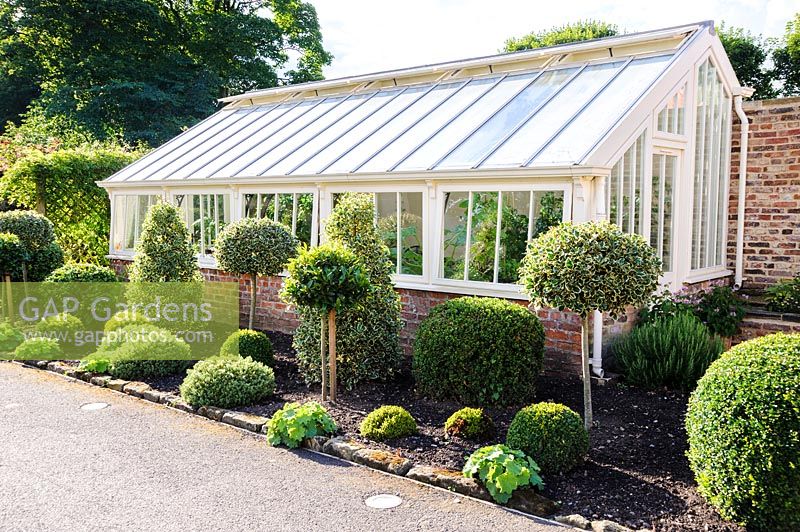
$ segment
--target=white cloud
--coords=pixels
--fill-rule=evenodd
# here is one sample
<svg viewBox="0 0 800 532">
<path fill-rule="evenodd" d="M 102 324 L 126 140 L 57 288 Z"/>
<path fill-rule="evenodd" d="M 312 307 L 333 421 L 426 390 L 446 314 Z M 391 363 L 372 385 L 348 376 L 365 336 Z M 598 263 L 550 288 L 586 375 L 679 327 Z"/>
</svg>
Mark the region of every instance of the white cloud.
<svg viewBox="0 0 800 532">
<path fill-rule="evenodd" d="M 593 18 L 615 23 L 627 31 L 640 31 L 710 19 L 749 29 L 753 33 L 774 36 L 782 35 L 786 23 L 798 9 L 796 0 L 675 0 L 648 4 L 639 0 L 565 0 L 548 2 L 500 0 L 490 2 L 474 0 L 406 0 L 402 2 L 382 2 L 359 0 L 311 0 L 318 12 L 325 45 L 335 56 L 333 63 L 325 69 L 326 76 L 331 78 L 497 53 L 506 38 L 582 19 Z"/>
</svg>

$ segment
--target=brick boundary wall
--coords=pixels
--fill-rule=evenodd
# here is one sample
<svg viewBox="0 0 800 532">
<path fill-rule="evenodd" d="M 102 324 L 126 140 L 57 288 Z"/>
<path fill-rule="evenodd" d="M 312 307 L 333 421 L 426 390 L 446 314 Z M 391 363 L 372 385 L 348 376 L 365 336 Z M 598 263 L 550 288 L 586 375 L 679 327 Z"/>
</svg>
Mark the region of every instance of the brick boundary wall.
<svg viewBox="0 0 800 532">
<path fill-rule="evenodd" d="M 800 274 L 800 97 L 769 100 L 744 102 L 744 109 L 750 121 L 750 127 L 747 168 L 743 276 L 743 289 L 759 291 L 777 282 Z M 735 270 L 735 264 L 739 175 L 740 133 L 741 124 L 734 112 L 732 143 L 729 215 L 728 262 L 730 270 Z"/>
</svg>

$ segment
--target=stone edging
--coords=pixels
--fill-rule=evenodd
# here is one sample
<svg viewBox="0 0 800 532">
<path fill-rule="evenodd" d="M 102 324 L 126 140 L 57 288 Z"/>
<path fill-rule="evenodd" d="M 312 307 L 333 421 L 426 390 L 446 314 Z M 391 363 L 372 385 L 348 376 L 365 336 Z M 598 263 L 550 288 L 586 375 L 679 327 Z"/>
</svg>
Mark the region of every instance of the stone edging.
<svg viewBox="0 0 800 532">
<path fill-rule="evenodd" d="M 335 457 L 386 473 L 399 476 L 491 503 L 492 499 L 487 490 L 477 481 L 463 477 L 460 471 L 442 469 L 424 465 L 418 465 L 397 453 L 368 448 L 360 443 L 343 437 L 330 437 L 319 436 L 303 441 L 302 447 L 315 452 Z M 85 371 L 61 362 L 41 361 L 21 361 L 23 365 L 56 373 L 100 387 L 106 388 L 155 403 L 160 404 L 257 434 L 266 434 L 267 417 L 210 406 L 195 408 L 178 396 L 153 389 L 146 383 L 113 378 L 109 376 Z M 522 490 L 515 493 L 504 507 L 537 517 L 552 516 L 557 510 L 557 504 L 532 490 Z M 594 528 L 602 522 L 577 522 L 567 517 L 558 516 L 557 520 L 563 525 L 579 528 L 588 525 L 594 530 L 607 530 L 624 531 L 628 529 L 617 524 L 615 528 Z"/>
</svg>

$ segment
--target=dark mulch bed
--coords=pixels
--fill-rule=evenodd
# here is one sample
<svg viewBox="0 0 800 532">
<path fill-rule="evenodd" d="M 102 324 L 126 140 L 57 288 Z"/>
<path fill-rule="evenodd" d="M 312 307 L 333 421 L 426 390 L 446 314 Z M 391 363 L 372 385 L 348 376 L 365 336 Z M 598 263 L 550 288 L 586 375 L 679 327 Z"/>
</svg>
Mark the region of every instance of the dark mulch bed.
<svg viewBox="0 0 800 532">
<path fill-rule="evenodd" d="M 591 519 L 610 519 L 634 528 L 652 528 L 659 530 L 743 530 L 738 526 L 725 522 L 697 494 L 685 454 L 687 445 L 683 424 L 688 395 L 670 391 L 647 391 L 621 385 L 594 387 L 593 397 L 596 426 L 591 433 L 591 448 L 588 461 L 567 474 L 545 477 L 545 495 L 561 503 L 560 514 L 577 513 Z M 341 389 L 338 404 L 326 406 L 344 435 L 363 441 L 358 432 L 360 422 L 369 411 L 383 404 L 396 404 L 407 408 L 417 421 L 420 434 L 382 444 L 370 441 L 368 445 L 399 452 L 417 462 L 460 470 L 467 456 L 481 445 L 461 440 L 448 440 L 443 437 L 443 425 L 448 416 L 463 405 L 455 403 L 428 400 L 415 395 L 411 376 L 407 373 L 390 383 L 370 383 L 348 392 Z M 276 392 L 274 400 L 239 409 L 269 417 L 287 401 L 319 400 L 319 385 L 307 386 L 298 374 L 291 345 L 291 336 L 270 332 L 276 352 Z M 582 388 L 579 380 L 541 377 L 538 382 L 538 400 L 564 403 L 577 411 L 582 412 Z M 487 408 L 499 430 L 494 441 L 503 442 L 510 420 L 521 405 L 511 408 Z M 182 379 L 178 376 L 147 382 L 155 388 L 175 393 Z"/>
</svg>

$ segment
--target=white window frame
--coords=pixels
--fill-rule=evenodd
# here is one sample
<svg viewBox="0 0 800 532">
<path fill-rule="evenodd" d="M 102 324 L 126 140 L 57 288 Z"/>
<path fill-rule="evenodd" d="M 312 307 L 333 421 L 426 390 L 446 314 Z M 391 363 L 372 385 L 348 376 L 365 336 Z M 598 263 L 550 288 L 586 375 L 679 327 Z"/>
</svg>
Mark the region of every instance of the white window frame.
<svg viewBox="0 0 800 532">
<path fill-rule="evenodd" d="M 690 102 L 693 104 L 697 99 L 689 97 L 696 89 L 691 88 L 693 77 L 690 73 L 680 79 L 670 91 L 669 95 L 662 99 L 656 107 L 652 114 L 652 133 L 651 138 L 658 141 L 664 139 L 684 143 L 688 142 L 691 126 L 693 134 L 694 121 L 689 122 L 689 118 L 694 116 L 694 112 L 689 109 Z M 679 92 L 685 86 L 684 99 L 684 133 L 682 134 L 668 132 L 659 130 L 659 114 L 666 106 Z"/>
<path fill-rule="evenodd" d="M 271 185 L 264 185 L 262 186 L 255 186 L 239 187 L 237 190 L 237 196 L 235 212 L 238 213 L 233 221 L 245 218 L 245 207 L 246 195 L 255 194 L 267 195 L 282 194 L 312 194 L 313 205 L 312 209 L 311 240 L 310 244 L 312 247 L 317 245 L 319 241 L 319 199 L 320 195 L 319 191 L 319 187 L 311 185 L 307 186 Z M 296 232 L 296 213 L 293 213 L 293 225 L 290 229 L 294 236 Z M 296 210 L 297 201 L 295 197 L 293 210 Z"/>
<path fill-rule="evenodd" d="M 435 210 L 435 225 L 432 233 L 434 244 L 431 255 L 426 259 L 428 270 L 432 272 L 432 285 L 444 291 L 482 295 L 490 295 L 509 297 L 517 299 L 527 299 L 522 292 L 519 284 L 446 279 L 440 276 L 440 268 L 442 257 L 445 194 L 449 192 L 465 192 L 469 193 L 480 192 L 563 192 L 562 222 L 572 220 L 572 204 L 573 186 L 571 177 L 561 180 L 543 179 L 509 182 L 483 182 L 467 181 L 437 185 L 435 200 L 432 205 Z"/>
<path fill-rule="evenodd" d="M 424 183 L 416 184 L 373 183 L 371 184 L 330 184 L 323 187 L 322 201 L 319 202 L 320 219 L 324 220 L 329 217 L 333 209 L 333 195 L 348 192 L 373 193 L 422 193 L 422 199 L 422 264 L 423 268 L 422 275 L 400 274 L 395 266 L 395 272 L 391 277 L 396 286 L 400 284 L 407 284 L 411 286 L 422 285 L 430 281 L 430 263 L 429 256 L 431 251 L 430 244 L 430 210 L 428 194 L 428 188 Z"/>
<path fill-rule="evenodd" d="M 677 284 L 680 257 L 678 255 L 678 247 L 677 242 L 682 239 L 677 238 L 678 217 L 680 208 L 680 200 L 685 180 L 683 173 L 685 151 L 677 148 L 664 146 L 659 143 L 650 149 L 650 156 L 646 159 L 647 169 L 646 168 L 647 193 L 643 195 L 643 203 L 648 206 L 644 210 L 644 227 L 647 234 L 645 237 L 649 244 L 651 237 L 652 207 L 652 166 L 656 155 L 673 156 L 677 158 L 675 170 L 676 174 L 673 182 L 671 224 L 671 241 L 670 245 L 671 269 L 664 272 L 660 280 L 660 284 L 669 287 L 673 290 L 677 290 L 681 287 Z M 659 193 L 659 207 L 663 208 L 665 194 Z"/>
<path fill-rule="evenodd" d="M 232 223 L 238 219 L 238 215 L 234 192 L 228 187 L 223 188 L 219 187 L 192 187 L 190 188 L 173 188 L 168 191 L 168 201 L 174 205 L 177 205 L 176 196 L 207 195 L 227 195 L 230 208 L 229 219 L 228 223 Z M 197 256 L 199 268 L 217 268 L 216 260 L 213 255 L 202 253 L 202 246 L 199 246 Z M 188 227 L 189 234 L 191 235 L 192 229 Z"/>
<path fill-rule="evenodd" d="M 145 188 L 127 189 L 123 189 L 111 190 L 109 195 L 110 207 L 109 240 L 108 245 L 109 257 L 132 258 L 134 254 L 134 249 L 114 249 L 113 244 L 113 240 L 116 229 L 116 201 L 118 197 L 135 196 L 158 196 L 163 202 L 166 198 L 162 188 Z M 127 223 L 127 218 L 123 215 L 123 223 Z M 123 227 L 123 234 L 125 232 Z"/>
</svg>

